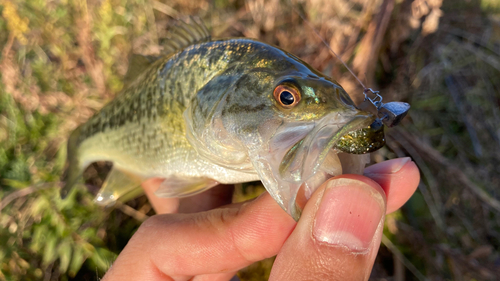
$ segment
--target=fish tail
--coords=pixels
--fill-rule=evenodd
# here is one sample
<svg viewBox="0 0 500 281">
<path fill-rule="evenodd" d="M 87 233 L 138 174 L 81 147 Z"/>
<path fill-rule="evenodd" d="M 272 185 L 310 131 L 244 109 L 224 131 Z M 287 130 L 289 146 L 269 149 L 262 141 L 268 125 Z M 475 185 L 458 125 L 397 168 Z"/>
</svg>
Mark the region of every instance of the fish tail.
<svg viewBox="0 0 500 281">
<path fill-rule="evenodd" d="M 60 194 L 63 199 L 68 195 L 70 191 L 82 176 L 82 168 L 78 157 L 79 153 L 78 154 L 79 142 L 78 142 L 80 135 L 81 127 L 79 127 L 72 132 L 68 140 L 67 145 L 67 155 L 66 172 L 64 178 L 64 186 L 61 190 Z"/>
</svg>

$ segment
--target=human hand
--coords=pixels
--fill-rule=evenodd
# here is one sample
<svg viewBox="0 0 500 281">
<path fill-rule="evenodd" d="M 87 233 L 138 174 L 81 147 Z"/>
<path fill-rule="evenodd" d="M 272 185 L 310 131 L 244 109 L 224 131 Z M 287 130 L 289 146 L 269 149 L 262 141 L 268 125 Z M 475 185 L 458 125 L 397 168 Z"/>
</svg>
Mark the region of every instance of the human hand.
<svg viewBox="0 0 500 281">
<path fill-rule="evenodd" d="M 230 280 L 238 270 L 256 261 L 277 255 L 269 280 L 368 280 L 381 240 L 385 214 L 395 211 L 403 205 L 415 191 L 419 181 L 419 173 L 416 165 L 407 158 L 400 158 L 377 164 L 365 169 L 365 176 L 355 175 L 343 175 L 328 180 L 316 191 L 307 203 L 298 224 L 266 193 L 251 201 L 241 204 L 235 204 L 204 212 L 188 214 L 165 214 L 152 217 L 142 224 L 105 276 L 103 281 L 120 280 Z M 144 186 L 146 191 L 154 189 L 155 181 L 150 181 Z"/>
</svg>

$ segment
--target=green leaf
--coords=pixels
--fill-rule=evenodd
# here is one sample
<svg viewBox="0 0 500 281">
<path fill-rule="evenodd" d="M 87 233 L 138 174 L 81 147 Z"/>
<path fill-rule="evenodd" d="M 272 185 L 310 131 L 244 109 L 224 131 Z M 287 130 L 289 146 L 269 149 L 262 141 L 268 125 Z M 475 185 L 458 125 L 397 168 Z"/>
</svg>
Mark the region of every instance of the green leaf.
<svg viewBox="0 0 500 281">
<path fill-rule="evenodd" d="M 73 250 L 71 246 L 71 241 L 70 241 L 66 239 L 59 245 L 58 249 L 58 253 L 60 261 L 59 268 L 62 273 L 65 273 L 68 269 L 70 262 L 71 257 Z"/>
<path fill-rule="evenodd" d="M 31 210 L 32 215 L 37 216 L 35 215 L 43 214 L 45 210 L 49 209 L 50 207 L 50 202 L 43 196 L 39 196 L 33 203 Z"/>
<path fill-rule="evenodd" d="M 12 187 L 16 189 L 22 189 L 27 187 L 31 184 L 30 183 L 29 181 L 21 181 L 13 179 L 8 179 L 6 178 L 2 180 L 5 185 Z"/>
<path fill-rule="evenodd" d="M 76 274 L 80 269 L 84 262 L 87 258 L 89 254 L 85 252 L 84 247 L 83 249 L 82 245 L 76 244 L 74 249 L 69 268 L 69 272 L 68 272 L 70 276 L 74 277 Z"/>
<path fill-rule="evenodd" d="M 96 265 L 99 270 L 103 271 L 107 271 L 116 258 L 116 254 L 104 248 L 96 248 L 96 252 L 90 257 L 90 260 Z"/>
<path fill-rule="evenodd" d="M 31 238 L 30 249 L 36 252 L 40 251 L 45 244 L 46 242 L 46 235 L 48 231 L 48 226 L 46 225 L 40 225 L 36 227 L 35 227 Z"/>
<path fill-rule="evenodd" d="M 50 233 L 47 236 L 47 241 L 45 246 L 43 249 L 43 256 L 42 258 L 43 264 L 47 265 L 51 263 L 55 260 L 57 255 L 56 250 L 58 239 L 54 234 Z"/>
</svg>

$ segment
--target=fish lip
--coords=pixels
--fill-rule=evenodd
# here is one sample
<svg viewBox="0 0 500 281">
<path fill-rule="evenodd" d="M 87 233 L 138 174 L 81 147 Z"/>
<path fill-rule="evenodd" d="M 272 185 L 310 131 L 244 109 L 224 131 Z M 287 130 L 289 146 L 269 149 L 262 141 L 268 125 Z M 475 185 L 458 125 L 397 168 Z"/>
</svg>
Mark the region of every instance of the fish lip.
<svg viewBox="0 0 500 281">
<path fill-rule="evenodd" d="M 331 129 L 340 123 L 333 120 L 335 116 L 330 117 L 326 116 L 320 121 L 321 123 L 310 133 L 296 143 L 284 156 L 279 166 L 279 174 L 282 180 L 293 183 L 299 183 L 305 181 L 316 174 L 327 154 L 336 144 L 342 137 L 352 132 L 368 126 L 373 122 L 374 116 L 366 112 L 358 112 L 350 117 L 348 122 L 334 130 Z M 306 174 L 305 170 L 309 170 Z"/>
</svg>

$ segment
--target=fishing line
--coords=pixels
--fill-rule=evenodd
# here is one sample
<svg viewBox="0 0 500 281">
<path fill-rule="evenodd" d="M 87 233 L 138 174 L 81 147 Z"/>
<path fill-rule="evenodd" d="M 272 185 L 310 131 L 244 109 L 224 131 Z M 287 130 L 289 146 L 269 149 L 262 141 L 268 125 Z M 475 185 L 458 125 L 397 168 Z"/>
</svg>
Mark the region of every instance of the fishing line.
<svg viewBox="0 0 500 281">
<path fill-rule="evenodd" d="M 379 92 L 366 87 L 362 82 L 347 65 L 337 54 L 323 38 L 310 22 L 297 10 L 293 7 L 293 3 L 290 1 L 291 8 L 314 32 L 335 57 L 339 60 L 360 84 L 364 89 L 363 93 L 364 95 L 364 101 L 357 106 L 360 108 L 370 111 L 379 117 L 372 125 L 379 124 L 378 127 L 383 122 L 386 126 L 391 127 L 398 125 L 400 122 L 406 115 L 411 106 L 407 103 L 401 102 L 396 102 L 382 103 L 382 97 Z M 368 92 L 376 96 L 374 98 L 368 97 Z"/>
<path fill-rule="evenodd" d="M 377 92 L 366 88 L 366 87 L 362 82 L 355 74 L 347 65 L 337 54 L 323 38 L 310 22 L 297 10 L 293 7 L 293 3 L 290 3 L 293 11 L 308 25 L 321 40 L 324 44 L 330 51 L 345 67 L 353 76 L 360 84 L 364 89 L 364 93 L 368 90 L 375 94 L 379 92 Z"/>
</svg>

